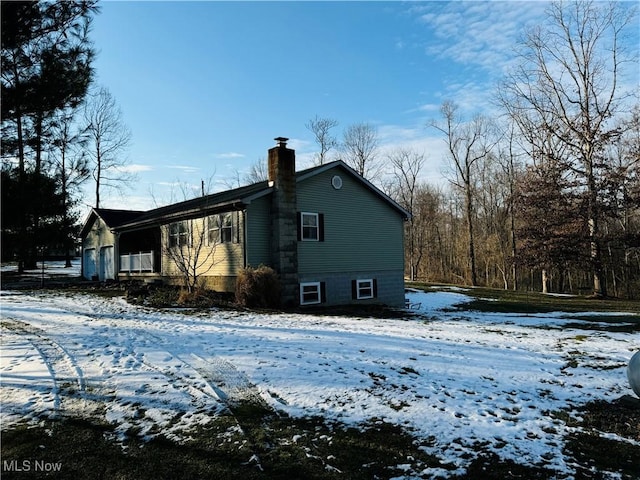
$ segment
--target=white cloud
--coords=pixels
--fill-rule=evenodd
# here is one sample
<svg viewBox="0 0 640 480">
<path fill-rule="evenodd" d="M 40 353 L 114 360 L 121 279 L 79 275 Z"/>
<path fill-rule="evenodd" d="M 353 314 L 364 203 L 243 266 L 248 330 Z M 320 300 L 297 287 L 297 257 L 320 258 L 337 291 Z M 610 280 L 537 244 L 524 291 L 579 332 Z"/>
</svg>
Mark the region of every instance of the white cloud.
<svg viewBox="0 0 640 480">
<path fill-rule="evenodd" d="M 183 171 L 185 173 L 194 173 L 200 171 L 201 169 L 200 167 L 185 165 L 170 165 L 166 167 L 170 169 L 175 169 Z"/>
<path fill-rule="evenodd" d="M 447 77 L 443 77 L 444 88 L 434 94 L 444 100 L 454 100 L 465 114 L 471 115 L 480 112 L 484 112 L 490 115 L 494 108 L 491 97 L 495 85 L 516 58 L 515 49 L 523 32 L 530 26 L 543 20 L 543 14 L 548 2 L 497 2 L 479 1 L 475 2 L 430 2 L 419 8 L 412 8 L 411 12 L 428 30 L 431 35 L 425 35 L 426 40 L 423 46 L 426 55 L 442 60 L 451 62 L 457 79 L 462 78 L 466 80 L 450 82 Z M 418 111 L 436 112 L 439 107 L 431 103 L 419 107 Z"/>
<path fill-rule="evenodd" d="M 296 138 L 290 138 L 287 143 L 287 147 L 296 150 L 296 152 L 303 151 L 315 148 L 314 142 L 302 139 Z"/>
<path fill-rule="evenodd" d="M 384 163 L 388 155 L 399 148 L 408 149 L 420 154 L 424 154 L 426 160 L 420 176 L 421 180 L 433 186 L 445 187 L 448 183 L 445 177 L 445 173 L 448 169 L 446 145 L 442 137 L 435 130 L 428 127 L 426 124 L 412 127 L 393 125 L 382 125 L 378 127 L 378 131 L 380 142 L 379 154 L 378 159 Z M 387 168 L 387 174 L 390 174 L 390 168 Z"/>
<path fill-rule="evenodd" d="M 114 169 L 120 172 L 127 173 L 135 173 L 152 171 L 155 169 L 151 165 L 139 164 L 128 164 L 130 165 L 125 165 L 114 167 Z"/>
<path fill-rule="evenodd" d="M 547 3 L 543 2 L 459 2 L 437 3 L 434 8 L 438 10 L 420 16 L 420 21 L 433 30 L 435 40 L 424 46 L 427 54 L 454 61 L 465 66 L 478 66 L 484 69 L 489 76 L 502 71 L 502 66 L 513 58 L 513 52 L 522 32 L 530 25 L 540 21 Z"/>
<path fill-rule="evenodd" d="M 219 158 L 230 159 L 244 158 L 245 156 L 246 155 L 236 152 L 226 152 L 228 153 L 223 153 L 215 154 L 215 157 Z"/>
<path fill-rule="evenodd" d="M 101 203 L 102 208 L 109 208 L 133 210 L 140 210 L 142 211 L 152 209 L 158 207 L 153 202 L 153 198 L 149 195 L 125 195 L 124 197 L 119 195 L 109 195 Z"/>
</svg>

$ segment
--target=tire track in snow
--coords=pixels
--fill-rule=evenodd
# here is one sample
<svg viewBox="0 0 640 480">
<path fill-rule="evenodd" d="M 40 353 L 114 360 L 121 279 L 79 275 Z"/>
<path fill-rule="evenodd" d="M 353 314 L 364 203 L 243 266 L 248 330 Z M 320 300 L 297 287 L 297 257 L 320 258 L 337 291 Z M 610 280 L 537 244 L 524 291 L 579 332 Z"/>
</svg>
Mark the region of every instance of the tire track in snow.
<svg viewBox="0 0 640 480">
<path fill-rule="evenodd" d="M 60 414 L 63 410 L 63 401 L 64 397 L 73 395 L 76 391 L 85 392 L 86 386 L 83 373 L 74 356 L 64 347 L 59 343 L 47 336 L 44 331 L 25 322 L 14 319 L 4 319 L 0 325 L 5 328 L 26 339 L 37 351 L 46 367 L 53 382 L 54 410 L 54 415 Z"/>
<path fill-rule="evenodd" d="M 251 402 L 257 405 L 267 404 L 262 399 L 257 388 L 253 385 L 245 374 L 240 371 L 231 363 L 218 357 L 204 357 L 192 352 L 187 355 L 183 354 L 177 354 L 165 348 L 164 341 L 156 337 L 155 340 L 160 349 L 155 351 L 143 348 L 135 348 L 137 359 L 149 369 L 165 376 L 176 389 L 185 391 L 198 400 L 203 396 L 212 398 L 221 403 L 230 410 L 242 403 Z M 165 358 L 178 360 L 181 364 L 180 369 L 172 368 L 166 364 Z M 150 335 L 137 332 L 141 335 L 149 337 Z"/>
<path fill-rule="evenodd" d="M 248 402 L 258 405 L 267 406 L 266 402 L 262 399 L 256 386 L 252 384 L 247 376 L 236 368 L 233 364 L 218 357 L 211 357 L 208 361 L 192 352 L 190 356 L 191 360 L 191 365 L 208 383 L 212 387 L 223 402 L 232 410 L 234 406 Z"/>
<path fill-rule="evenodd" d="M 246 375 L 229 362 L 218 357 L 207 355 L 206 359 L 195 353 L 191 352 L 187 360 L 184 355 L 180 355 L 165 349 L 166 353 L 182 361 L 186 367 L 196 372 L 212 391 L 218 400 L 223 403 L 230 409 L 239 404 L 249 402 L 266 408 L 267 403 L 263 400 L 256 386 L 252 384 Z M 105 313 L 92 312 L 85 308 L 65 308 L 69 312 L 99 321 L 109 321 L 116 328 L 120 326 L 112 323 L 121 320 L 140 320 L 144 315 L 144 311 L 130 312 L 128 304 L 123 305 L 111 302 L 104 302 Z M 199 381 L 189 378 L 189 376 L 172 371 L 166 371 L 150 362 L 143 362 L 155 371 L 166 376 L 177 385 L 185 386 L 189 391 L 194 389 L 206 395 L 211 396 L 206 388 L 202 388 Z M 165 340 L 140 328 L 135 328 L 129 331 L 134 335 L 135 343 L 152 343 L 160 347 L 168 344 Z M 140 352 L 144 354 L 144 349 Z"/>
<path fill-rule="evenodd" d="M 141 362 L 149 368 L 167 377 L 177 385 L 185 386 L 193 397 L 193 390 L 214 398 L 225 405 L 230 410 L 240 404 L 250 402 L 254 404 L 266 407 L 266 403 L 262 398 L 256 386 L 252 384 L 248 377 L 233 364 L 219 357 L 207 355 L 206 357 L 192 351 L 187 354 L 179 354 L 166 348 L 170 343 L 159 336 L 151 334 L 141 329 L 134 329 L 130 331 L 136 336 L 136 343 L 152 344 L 161 349 L 151 352 L 147 349 L 138 347 L 134 348 L 138 355 L 142 355 Z M 183 364 L 179 372 L 174 369 L 169 370 L 157 364 L 167 363 L 161 359 L 167 354 L 169 358 L 178 360 Z"/>
</svg>

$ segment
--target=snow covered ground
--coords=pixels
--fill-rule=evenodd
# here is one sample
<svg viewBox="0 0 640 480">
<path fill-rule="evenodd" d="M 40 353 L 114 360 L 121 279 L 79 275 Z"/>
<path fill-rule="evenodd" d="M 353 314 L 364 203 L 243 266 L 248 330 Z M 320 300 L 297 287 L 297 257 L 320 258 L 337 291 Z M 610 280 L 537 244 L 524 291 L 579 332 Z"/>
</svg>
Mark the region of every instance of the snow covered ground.
<svg viewBox="0 0 640 480">
<path fill-rule="evenodd" d="M 226 310 L 202 312 L 161 311 L 130 305 L 120 298 L 109 299 L 82 293 L 1 291 L 2 346 L 0 362 L 0 418 L 3 430 L 21 421 L 36 422 L 41 418 L 74 415 L 100 416 L 116 425 L 121 436 L 133 432 L 150 438 L 161 433 L 178 440 L 187 437 L 192 426 L 210 421 L 231 403 L 256 395 L 274 408 L 295 416 L 319 415 L 354 426 L 375 418 L 410 428 L 417 436 L 430 439 L 429 452 L 464 469 L 480 441 L 501 457 L 528 464 L 539 463 L 570 475 L 572 467 L 563 455 L 564 436 L 570 428 L 549 413 L 598 399 L 611 400 L 632 392 L 626 379 L 626 365 L 634 352 L 640 350 L 640 338 L 632 334 L 562 327 L 577 322 L 570 314 L 519 315 L 453 311 L 448 307 L 470 299 L 463 290 L 409 293 L 408 298 L 423 315 L 414 319 L 369 319 L 307 315 L 246 313 Z"/>
</svg>

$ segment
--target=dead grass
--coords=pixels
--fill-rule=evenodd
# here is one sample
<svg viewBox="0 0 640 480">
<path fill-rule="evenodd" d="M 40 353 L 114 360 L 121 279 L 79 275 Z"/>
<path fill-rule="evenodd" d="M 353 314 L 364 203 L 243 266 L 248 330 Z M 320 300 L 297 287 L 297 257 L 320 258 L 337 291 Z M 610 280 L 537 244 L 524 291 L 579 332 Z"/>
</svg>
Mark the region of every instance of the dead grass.
<svg viewBox="0 0 640 480">
<path fill-rule="evenodd" d="M 424 472 L 427 467 L 454 470 L 454 466 L 435 456 L 425 453 L 425 448 L 433 444 L 434 438 L 418 438 L 403 428 L 373 419 L 367 424 L 356 428 L 328 422 L 319 417 L 297 419 L 279 414 L 262 405 L 244 404 L 235 406 L 232 414 L 222 416 L 193 432 L 191 439 L 181 445 L 162 437 L 146 442 L 132 435 L 121 444 L 110 440 L 114 436 L 110 426 L 98 421 L 73 419 L 43 422 L 37 427 L 20 426 L 2 432 L 2 479 L 52 478 L 51 473 L 34 471 L 35 462 L 59 463 L 62 469 L 54 476 L 58 479 L 119 479 L 123 480 L 192 479 L 333 479 L 387 479 L 408 474 L 414 478 L 430 478 Z M 640 401 L 627 397 L 614 402 L 591 402 L 576 412 L 556 412 L 556 416 L 576 429 L 568 438 L 564 452 L 576 466 L 576 480 L 615 478 L 630 480 L 640 478 L 640 447 L 625 439 L 638 441 L 640 437 Z M 502 459 L 478 443 L 475 457 L 470 458 L 465 474 L 449 477 L 455 480 L 526 479 L 561 479 L 566 477 L 541 465 L 525 465 Z M 9 465 L 23 466 L 26 460 L 31 467 L 30 473 L 11 471 Z M 604 434 L 618 434 L 622 439 L 604 438 Z"/>
</svg>

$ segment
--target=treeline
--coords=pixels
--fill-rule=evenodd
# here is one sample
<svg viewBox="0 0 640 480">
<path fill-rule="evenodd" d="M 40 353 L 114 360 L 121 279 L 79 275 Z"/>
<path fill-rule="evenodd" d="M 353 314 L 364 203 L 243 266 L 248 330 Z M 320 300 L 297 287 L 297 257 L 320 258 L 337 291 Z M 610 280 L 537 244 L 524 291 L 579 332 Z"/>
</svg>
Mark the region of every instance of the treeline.
<svg viewBox="0 0 640 480">
<path fill-rule="evenodd" d="M 418 204 L 435 217 L 429 218 L 418 208 L 414 222 L 426 231 L 409 224 L 409 235 L 425 235 L 428 239 L 423 261 L 413 266 L 415 274 L 430 279 L 518 289 L 640 297 L 640 108 L 637 85 L 625 83 L 625 70 L 637 81 L 637 52 L 623 42 L 627 31 L 635 26 L 635 10 L 616 4 L 581 1 L 550 4 L 546 23 L 527 32 L 518 48 L 521 55 L 494 95 L 503 116 L 500 120 L 477 116 L 465 122 L 454 103 L 443 103 L 440 118 L 430 124 L 444 136 L 453 173 L 450 179 L 454 188 L 448 196 L 420 190 Z M 409 258 L 421 258 L 410 246 Z"/>
<path fill-rule="evenodd" d="M 407 276 L 416 280 L 562 293 L 594 294 L 594 239 L 599 250 L 599 278 L 600 294 L 631 298 L 640 298 L 640 177 L 638 167 L 640 131 L 640 113 L 637 109 L 632 118 L 633 127 L 619 137 L 611 156 L 604 157 L 597 178 L 598 234 L 593 236 L 587 188 L 566 165 L 532 163 L 528 155 L 504 138 L 488 154 L 474 162 L 468 170 L 469 182 L 454 183 L 453 188 L 438 188 L 425 183 L 397 182 L 391 192 L 402 205 L 413 213 L 413 218 L 407 223 L 405 244 Z M 412 152 L 396 153 L 390 160 L 397 178 L 412 179 L 410 171 L 422 157 Z"/>
<path fill-rule="evenodd" d="M 55 254 L 66 256 L 68 267 L 73 254 L 79 229 L 78 208 L 80 186 L 90 179 L 97 185 L 95 206 L 99 205 L 99 192 L 108 186 L 111 179 L 116 186 L 122 175 L 109 176 L 124 163 L 120 154 L 130 139 L 113 99 L 107 90 L 94 85 L 92 64 L 95 54 L 90 35 L 92 19 L 98 13 L 97 0 L 86 1 L 33 2 L 29 1 L 1 2 L 2 76 L 2 260 L 18 260 L 19 271 L 35 267 L 36 260 L 42 256 Z"/>
<path fill-rule="evenodd" d="M 626 49 L 625 36 L 636 24 L 635 10 L 622 4 L 579 1 L 549 5 L 546 22 L 528 31 L 518 47 L 519 57 L 494 94 L 496 116 L 464 117 L 454 101 L 443 102 L 439 116 L 427 126 L 442 135 L 449 163 L 449 188 L 438 188 L 420 180 L 427 159 L 424 152 L 401 148 L 383 154 L 378 144 L 375 127 L 365 123 L 345 129 L 341 141 L 330 133 L 338 122 L 316 117 L 306 125 L 313 133 L 320 150 L 315 163 L 323 163 L 332 149 L 354 169 L 384 189 L 414 216 L 407 222 L 405 243 L 407 276 L 414 280 L 557 292 L 640 297 L 640 111 L 637 80 L 637 51 Z M 631 71 L 632 83 L 624 74 Z"/>
</svg>

